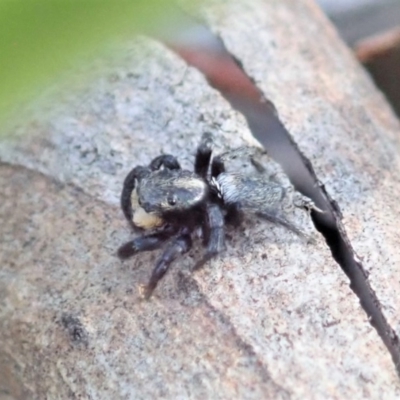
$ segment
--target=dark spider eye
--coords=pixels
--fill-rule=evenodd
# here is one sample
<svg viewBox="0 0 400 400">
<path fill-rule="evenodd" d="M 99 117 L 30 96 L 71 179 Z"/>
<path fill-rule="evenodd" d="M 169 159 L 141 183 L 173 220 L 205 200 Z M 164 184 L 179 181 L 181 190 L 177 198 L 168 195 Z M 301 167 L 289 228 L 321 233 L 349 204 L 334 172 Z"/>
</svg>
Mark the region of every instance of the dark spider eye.
<svg viewBox="0 0 400 400">
<path fill-rule="evenodd" d="M 168 195 L 167 201 L 169 205 L 173 206 L 177 203 L 177 199 L 175 195 L 170 195 L 169 197 Z"/>
</svg>

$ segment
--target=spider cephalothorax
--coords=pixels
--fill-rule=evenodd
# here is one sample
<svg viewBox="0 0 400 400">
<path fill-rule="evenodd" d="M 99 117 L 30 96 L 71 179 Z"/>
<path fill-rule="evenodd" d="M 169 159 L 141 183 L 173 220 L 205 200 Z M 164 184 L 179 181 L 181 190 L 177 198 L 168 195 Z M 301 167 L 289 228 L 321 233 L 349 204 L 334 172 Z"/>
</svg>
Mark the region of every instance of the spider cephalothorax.
<svg viewBox="0 0 400 400">
<path fill-rule="evenodd" d="M 265 173 L 261 165 L 252 159 L 253 164 L 259 172 L 253 176 L 226 172 L 225 163 L 233 158 L 252 155 L 260 149 L 240 148 L 217 156 L 212 159 L 210 174 L 209 169 L 212 150 L 212 140 L 210 134 L 204 134 L 196 154 L 194 172 L 182 170 L 176 158 L 170 155 L 162 155 L 154 159 L 148 167 L 136 166 L 125 179 L 121 196 L 121 207 L 126 218 L 132 226 L 144 229 L 149 232 L 128 242 L 119 248 L 118 254 L 121 259 L 126 259 L 140 252 L 155 250 L 166 245 L 163 253 L 156 265 L 145 291 L 145 298 L 150 297 L 158 282 L 164 275 L 173 261 L 179 256 L 189 251 L 192 245 L 191 235 L 199 228 L 202 230 L 204 243 L 207 249 L 204 257 L 196 263 L 195 269 L 200 267 L 223 249 L 225 240 L 225 223 L 240 224 L 243 212 L 250 211 L 270 221 L 281 225 L 300 235 L 304 235 L 302 231 L 286 219 L 282 212 L 286 205 L 299 207 L 303 209 L 320 211 L 309 198 L 297 193 L 294 200 L 292 190 L 272 180 Z M 137 204 L 133 213 L 133 203 Z"/>
<path fill-rule="evenodd" d="M 192 172 L 181 170 L 170 170 L 166 168 L 161 170 L 150 173 L 141 180 L 137 189 L 138 203 L 147 213 L 153 213 L 164 220 L 174 222 L 176 218 L 180 216 L 185 217 L 189 211 L 193 211 L 202 206 L 209 196 L 209 187 L 206 181 Z"/>
</svg>

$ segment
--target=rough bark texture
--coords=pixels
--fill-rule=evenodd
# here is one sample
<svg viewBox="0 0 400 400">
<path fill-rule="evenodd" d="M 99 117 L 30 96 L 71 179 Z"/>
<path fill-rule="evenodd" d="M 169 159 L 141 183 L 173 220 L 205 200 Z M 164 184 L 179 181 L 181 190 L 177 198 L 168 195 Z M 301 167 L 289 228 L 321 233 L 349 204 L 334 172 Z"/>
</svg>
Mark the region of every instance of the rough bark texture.
<svg viewBox="0 0 400 400">
<path fill-rule="evenodd" d="M 186 398 L 393 398 L 400 395 L 400 385 L 388 352 L 366 318 L 343 273 L 333 260 L 325 243 L 315 232 L 316 244 L 308 244 L 281 228 L 250 218 L 242 229 L 229 231 L 228 250 L 198 273 L 189 273 L 199 252 L 194 250 L 177 263 L 158 288 L 152 301 L 141 301 L 138 288 L 148 278 L 157 254 L 144 254 L 122 264 L 114 255 L 119 245 L 132 237 L 117 204 L 124 176 L 136 164 L 146 164 L 161 152 L 176 154 L 187 168 L 192 168 L 194 150 L 203 131 L 215 133 L 217 152 L 253 141 L 244 121 L 196 72 L 163 47 L 145 39 L 88 86 L 69 98 L 58 96 L 52 118 L 40 118 L 18 128 L 29 135 L 3 142 L 0 147 L 1 226 L 0 271 L 0 390 L 16 399 L 70 398 L 109 399 Z M 320 178 L 343 209 L 349 237 L 368 270 L 392 326 L 398 328 L 399 312 L 395 294 L 399 292 L 396 220 L 400 210 L 395 195 L 398 188 L 398 123 L 376 90 L 312 4 L 307 2 L 242 0 L 216 8 L 210 5 L 206 13 L 230 50 L 243 64 L 245 69 L 274 104 L 301 149 L 313 163 Z M 296 222 L 311 231 L 309 220 L 296 216 Z"/>
</svg>

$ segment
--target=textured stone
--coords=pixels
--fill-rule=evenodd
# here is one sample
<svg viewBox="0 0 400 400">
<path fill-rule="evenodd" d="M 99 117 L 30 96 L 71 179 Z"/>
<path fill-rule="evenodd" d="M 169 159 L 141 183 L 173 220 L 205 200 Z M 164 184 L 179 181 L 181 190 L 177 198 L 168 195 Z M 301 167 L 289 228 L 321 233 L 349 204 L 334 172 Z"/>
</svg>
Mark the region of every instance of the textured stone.
<svg viewBox="0 0 400 400">
<path fill-rule="evenodd" d="M 217 151 L 254 142 L 244 121 L 199 74 L 161 46 L 145 39 L 133 45 L 114 61 L 104 61 L 108 66 L 81 90 L 68 95 L 61 93 L 54 99 L 51 117 L 39 115 L 17 128 L 21 135 L 0 144 L 0 214 L 1 218 L 0 279 L 0 392 L 11 393 L 15 399 L 36 398 L 117 398 L 136 399 L 159 398 L 255 398 L 389 398 L 399 394 L 398 383 L 390 357 L 348 286 L 348 282 L 320 237 L 311 245 L 281 228 L 250 217 L 240 229 L 228 231 L 227 251 L 196 274 L 190 273 L 201 244 L 175 264 L 149 302 L 140 300 L 139 285 L 148 279 L 157 254 L 144 254 L 122 264 L 115 256 L 117 247 L 132 236 L 117 205 L 123 179 L 133 165 L 146 164 L 161 152 L 177 155 L 185 168 L 192 168 L 195 148 L 204 130 L 215 134 Z M 243 56 L 252 76 L 270 71 L 267 88 L 285 123 L 319 169 L 334 198 L 354 209 L 354 225 L 360 214 L 351 196 L 361 196 L 362 183 L 355 192 L 356 170 L 341 171 L 356 162 L 330 163 L 330 175 L 321 165 L 330 160 L 327 154 L 338 154 L 343 161 L 353 154 L 342 139 L 336 143 L 337 123 L 355 127 L 373 126 L 379 133 L 396 127 L 389 110 L 376 108 L 375 90 L 308 2 L 297 6 L 284 2 L 253 2 L 248 10 L 242 1 L 227 7 L 215 24 L 225 30 L 227 16 L 238 22 L 238 38 L 223 37 L 231 51 L 238 40 L 249 46 L 250 36 L 261 46 L 248 52 L 254 56 L 254 65 Z M 342 70 L 348 70 L 345 83 L 332 72 L 323 47 L 302 43 L 314 37 L 313 26 L 326 43 L 340 51 L 335 57 Z M 266 47 L 273 55 L 278 41 L 287 61 L 268 61 L 268 69 L 258 59 Z M 307 83 L 317 79 L 310 61 L 319 55 L 319 96 L 309 94 Z M 337 101 L 356 102 L 364 100 L 360 114 L 347 112 Z M 392 288 L 385 289 L 382 280 L 380 293 L 394 311 Z M 369 198 L 380 212 L 384 203 L 379 191 Z M 396 186 L 396 178 L 386 169 L 385 187 Z M 306 217 L 296 216 L 296 221 L 311 233 L 312 227 Z M 364 235 L 370 246 L 376 246 L 370 225 Z M 321 107 L 318 114 L 310 105 L 315 103 Z M 385 153 L 377 157 L 387 166 Z M 354 155 L 362 157 L 362 145 Z M 339 180 L 340 173 L 350 174 Z M 398 160 L 392 152 L 387 157 Z M 377 132 L 375 141 L 382 142 Z"/>
</svg>

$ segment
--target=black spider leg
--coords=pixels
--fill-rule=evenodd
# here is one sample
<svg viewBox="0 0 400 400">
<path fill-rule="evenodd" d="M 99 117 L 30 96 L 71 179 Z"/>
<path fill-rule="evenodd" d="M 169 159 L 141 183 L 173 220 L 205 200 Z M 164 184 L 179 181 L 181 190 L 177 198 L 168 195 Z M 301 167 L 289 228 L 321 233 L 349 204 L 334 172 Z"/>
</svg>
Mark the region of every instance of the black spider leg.
<svg viewBox="0 0 400 400">
<path fill-rule="evenodd" d="M 159 281 L 161 280 L 168 270 L 173 261 L 182 255 L 189 251 L 192 246 L 192 242 L 191 238 L 190 233 L 185 230 L 184 232 L 177 237 L 167 246 L 159 260 L 158 260 L 150 278 L 149 282 L 146 287 L 144 292 L 144 296 L 147 300 L 151 296 Z"/>
<path fill-rule="evenodd" d="M 207 217 L 205 222 L 206 226 L 204 229 L 207 233 L 208 240 L 206 253 L 201 260 L 196 263 L 194 267 L 194 270 L 200 269 L 205 263 L 222 251 L 225 245 L 224 217 L 221 208 L 218 204 L 213 203 L 209 203 L 206 207 L 206 215 Z"/>
<path fill-rule="evenodd" d="M 163 165 L 165 169 L 166 168 L 172 170 L 177 169 L 181 169 L 180 165 L 176 158 L 174 156 L 166 154 L 167 155 L 162 155 L 157 157 L 153 159 L 149 165 L 150 170 L 153 171 L 159 170 Z"/>
<path fill-rule="evenodd" d="M 133 192 L 135 188 L 136 182 L 142 179 L 152 171 L 158 170 L 163 166 L 169 169 L 180 169 L 180 165 L 176 158 L 171 155 L 161 155 L 152 160 L 148 168 L 142 166 L 138 166 L 131 170 L 127 176 L 124 181 L 123 188 L 121 195 L 120 202 L 121 208 L 125 217 L 133 229 L 137 228 L 133 222 L 133 214 L 131 197 Z"/>
<path fill-rule="evenodd" d="M 149 169 L 141 166 L 137 166 L 131 170 L 129 174 L 125 178 L 121 195 L 120 202 L 121 208 L 125 217 L 133 228 L 136 228 L 132 220 L 133 218 L 133 214 L 131 198 L 132 193 L 135 188 L 136 181 L 140 180 L 151 172 Z"/>
<path fill-rule="evenodd" d="M 140 252 L 149 251 L 155 250 L 163 246 L 163 244 L 175 234 L 177 233 L 177 229 L 169 225 L 166 225 L 165 228 L 160 231 L 146 235 L 141 236 L 129 241 L 123 245 L 119 248 L 117 254 L 120 259 L 124 260 L 131 257 Z"/>
<path fill-rule="evenodd" d="M 196 153 L 194 170 L 196 174 L 197 174 L 204 178 L 207 178 L 207 174 L 210 162 L 212 151 L 212 143 L 213 145 L 212 137 L 210 133 L 204 133 L 201 140 L 200 144 L 197 149 L 197 153 Z"/>
<path fill-rule="evenodd" d="M 232 203 L 234 204 L 225 205 L 226 213 L 225 217 L 226 223 L 234 226 L 235 227 L 239 227 L 243 221 L 244 218 L 242 208 L 240 203 Z"/>
</svg>

